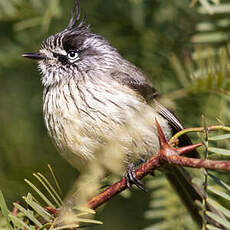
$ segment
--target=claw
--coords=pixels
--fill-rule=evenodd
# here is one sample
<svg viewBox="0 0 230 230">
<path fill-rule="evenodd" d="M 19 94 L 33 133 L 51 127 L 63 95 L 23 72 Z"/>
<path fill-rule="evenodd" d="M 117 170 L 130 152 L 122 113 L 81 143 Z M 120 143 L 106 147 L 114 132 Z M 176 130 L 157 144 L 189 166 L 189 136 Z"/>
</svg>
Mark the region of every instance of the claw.
<svg viewBox="0 0 230 230">
<path fill-rule="evenodd" d="M 127 186 L 127 187 L 131 189 L 133 184 L 134 184 L 140 189 L 145 192 L 147 192 L 147 191 L 144 187 L 143 183 L 136 177 L 135 172 L 135 168 L 134 164 L 130 164 L 128 167 L 127 171 L 125 175 Z"/>
</svg>

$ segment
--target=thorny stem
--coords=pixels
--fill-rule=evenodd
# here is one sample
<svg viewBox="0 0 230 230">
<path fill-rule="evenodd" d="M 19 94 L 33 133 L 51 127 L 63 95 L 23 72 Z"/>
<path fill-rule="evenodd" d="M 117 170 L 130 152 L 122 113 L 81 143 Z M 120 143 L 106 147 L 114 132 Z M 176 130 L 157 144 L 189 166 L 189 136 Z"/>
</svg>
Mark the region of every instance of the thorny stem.
<svg viewBox="0 0 230 230">
<path fill-rule="evenodd" d="M 120 181 L 114 184 L 96 196 L 91 199 L 92 200 L 88 201 L 87 206 L 92 209 L 95 209 L 103 204 L 108 200 L 109 200 L 113 197 L 127 188 L 126 179 L 124 178 L 123 177 Z M 154 155 L 150 160 L 143 164 L 137 169 L 135 171 L 136 178 L 140 180 L 141 179 L 148 174 L 150 174 L 152 171 L 160 166 L 159 161 L 159 157 L 158 155 Z"/>
<path fill-rule="evenodd" d="M 222 161 L 208 160 L 204 160 L 192 158 L 185 157 L 179 156 L 169 156 L 164 160 L 171 164 L 178 165 L 186 167 L 197 168 L 202 168 L 214 170 L 219 170 L 230 171 L 230 161 Z"/>
<path fill-rule="evenodd" d="M 135 170 L 136 178 L 141 179 L 148 174 L 152 173 L 156 169 L 166 163 L 171 164 L 183 166 L 185 167 L 202 168 L 217 170 L 223 170 L 230 171 L 230 161 L 224 161 L 204 160 L 180 156 L 181 154 L 185 154 L 188 152 L 193 150 L 202 145 L 203 144 L 199 144 L 191 145 L 175 149 L 168 144 L 171 143 L 180 136 L 188 132 L 200 132 L 204 131 L 204 128 L 194 128 L 182 130 L 171 138 L 170 142 L 168 143 L 167 142 L 164 135 L 158 122 L 156 122 L 161 149 L 158 153 L 154 154 L 152 158 L 143 164 L 137 169 Z M 87 206 L 92 209 L 95 209 L 100 206 L 113 197 L 127 188 L 126 180 L 124 178 L 122 179 L 88 201 Z M 223 126 L 212 126 L 207 128 L 208 131 L 220 130 L 221 129 L 230 132 L 230 128 Z"/>
</svg>

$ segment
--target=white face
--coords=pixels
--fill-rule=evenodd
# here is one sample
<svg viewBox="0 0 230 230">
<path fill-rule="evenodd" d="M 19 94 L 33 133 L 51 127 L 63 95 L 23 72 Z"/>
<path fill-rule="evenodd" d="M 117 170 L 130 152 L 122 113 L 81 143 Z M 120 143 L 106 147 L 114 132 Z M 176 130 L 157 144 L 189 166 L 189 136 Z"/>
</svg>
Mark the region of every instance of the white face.
<svg viewBox="0 0 230 230">
<path fill-rule="evenodd" d="M 71 76 L 76 76 L 81 72 L 87 72 L 91 70 L 101 70 L 102 68 L 107 69 L 112 68 L 112 66 L 117 66 L 116 58 L 120 57 L 117 52 L 115 48 L 112 48 L 106 40 L 100 36 L 93 34 L 89 33 L 89 31 L 85 34 L 80 33 L 64 31 L 58 34 L 53 35 L 48 38 L 42 43 L 41 48 L 39 52 L 47 58 L 39 61 L 39 68 L 42 74 L 42 83 L 45 87 L 59 83 L 63 78 L 67 78 Z"/>
<path fill-rule="evenodd" d="M 44 41 L 43 42 L 39 51 L 41 55 L 46 57 L 46 58 L 38 61 L 40 70 L 42 75 L 42 83 L 44 86 L 48 86 L 59 83 L 61 79 L 73 74 L 73 70 L 74 71 L 78 70 L 75 68 L 80 60 L 79 52 L 78 49 L 68 49 L 70 50 L 65 49 L 64 45 L 63 44 L 63 37 L 64 37 L 63 33 L 62 33 L 55 35 L 51 36 Z"/>
</svg>

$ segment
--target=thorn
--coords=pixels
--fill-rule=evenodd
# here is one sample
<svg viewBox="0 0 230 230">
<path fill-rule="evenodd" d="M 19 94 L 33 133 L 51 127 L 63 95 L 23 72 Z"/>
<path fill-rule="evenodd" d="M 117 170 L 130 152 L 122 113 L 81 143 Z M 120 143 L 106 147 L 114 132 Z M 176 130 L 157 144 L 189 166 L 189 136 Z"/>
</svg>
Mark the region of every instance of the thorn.
<svg viewBox="0 0 230 230">
<path fill-rule="evenodd" d="M 181 147 L 175 150 L 177 151 L 179 155 L 181 155 L 194 150 L 199 147 L 203 145 L 202 143 L 197 143 L 199 144 L 195 144 L 187 146 Z"/>
<path fill-rule="evenodd" d="M 158 119 L 155 119 L 156 123 L 156 125 L 158 133 L 158 137 L 160 145 L 160 148 L 163 148 L 164 145 L 168 145 L 167 141 L 164 134 L 158 121 L 156 120 Z"/>
</svg>

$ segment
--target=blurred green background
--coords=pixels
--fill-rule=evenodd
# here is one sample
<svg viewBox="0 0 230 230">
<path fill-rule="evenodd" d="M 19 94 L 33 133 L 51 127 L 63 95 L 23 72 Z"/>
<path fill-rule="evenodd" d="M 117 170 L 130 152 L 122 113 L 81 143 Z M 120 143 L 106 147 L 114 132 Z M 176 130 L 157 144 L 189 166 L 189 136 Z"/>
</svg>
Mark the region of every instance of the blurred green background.
<svg viewBox="0 0 230 230">
<path fill-rule="evenodd" d="M 229 93 L 228 56 L 228 48 L 230 24 L 230 13 L 224 5 L 227 1 L 221 1 L 218 10 L 203 7 L 198 3 L 195 7 L 190 8 L 191 1 L 136 0 L 81 0 L 82 14 L 86 16 L 93 32 L 103 35 L 118 49 L 123 56 L 143 69 L 160 92 L 168 97 L 165 103 L 174 109 L 186 127 L 199 126 L 201 114 L 205 114 L 209 123 L 216 123 L 216 117 L 227 123 L 229 122 Z M 53 33 L 63 30 L 68 23 L 73 5 L 73 0 L 0 0 L 0 7 L 0 164 L 0 188 L 3 192 L 8 203 L 19 200 L 29 189 L 23 181 L 24 177 L 31 180 L 33 172 L 41 171 L 46 175 L 48 162 L 53 166 L 64 192 L 67 192 L 75 180 L 78 174 L 65 160 L 61 158 L 47 135 L 43 120 L 42 109 L 42 88 L 36 63 L 21 58 L 21 53 L 37 51 L 42 40 Z M 120 197 L 114 199 L 99 216 L 105 223 L 102 229 L 112 229 L 110 223 L 111 218 L 115 219 L 114 229 L 142 229 L 149 223 L 143 217 L 143 211 L 148 209 L 149 194 L 145 194 L 139 191 L 135 191 L 130 200 Z M 221 74 L 219 85 L 210 82 L 217 72 Z M 210 76 L 206 69 L 214 69 Z M 134 220 L 127 222 L 127 218 Z M 221 68 L 216 68 L 217 63 Z"/>
</svg>

